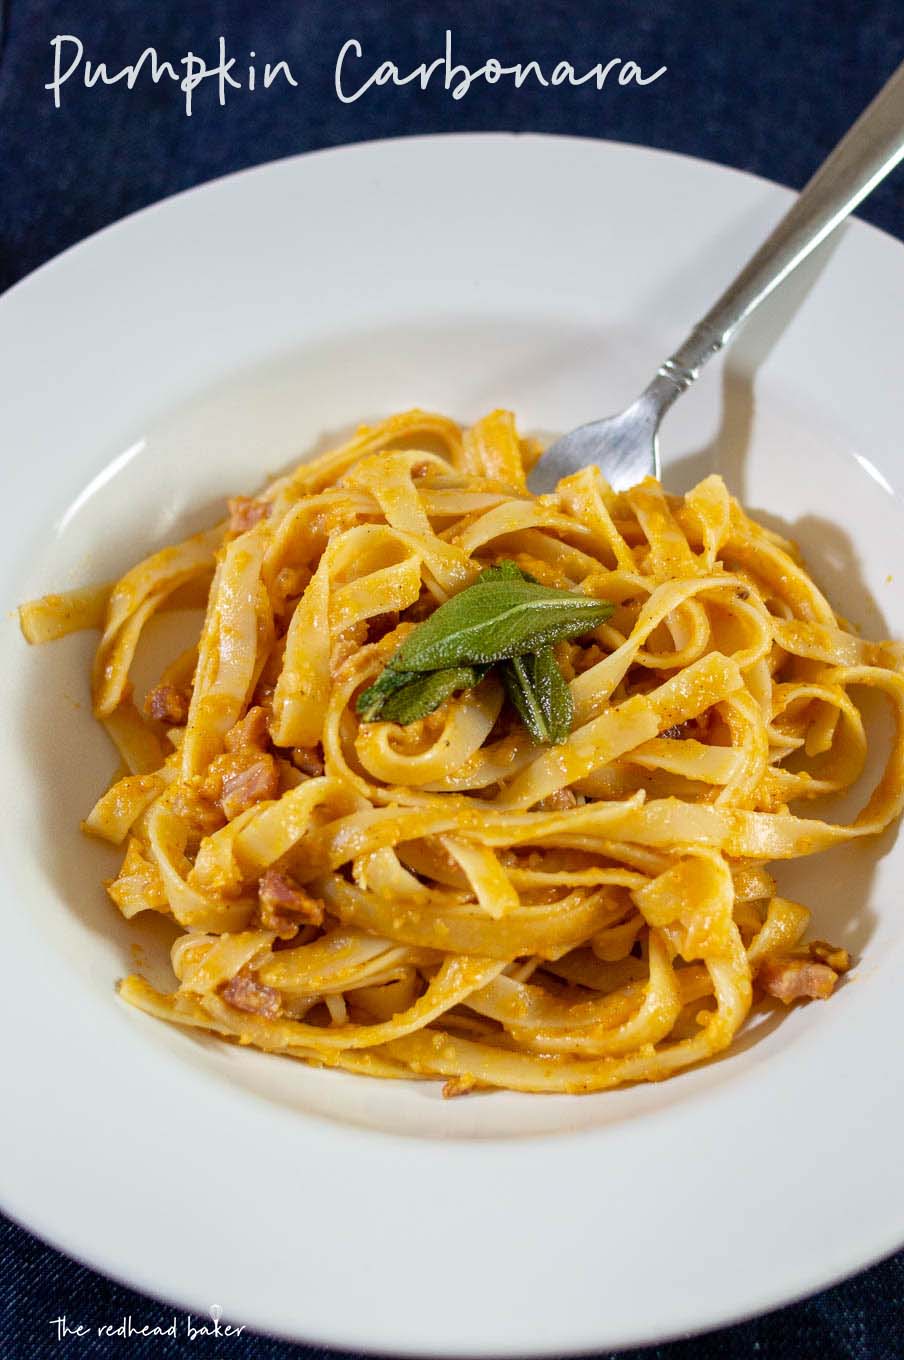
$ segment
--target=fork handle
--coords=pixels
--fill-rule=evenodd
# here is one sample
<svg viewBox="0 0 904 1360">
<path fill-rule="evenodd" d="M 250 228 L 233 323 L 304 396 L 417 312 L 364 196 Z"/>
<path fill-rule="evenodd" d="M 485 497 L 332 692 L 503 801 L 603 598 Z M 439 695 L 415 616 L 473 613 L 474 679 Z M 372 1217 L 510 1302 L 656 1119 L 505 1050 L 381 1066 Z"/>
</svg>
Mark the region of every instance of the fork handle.
<svg viewBox="0 0 904 1360">
<path fill-rule="evenodd" d="M 902 63 L 809 181 L 797 200 L 753 257 L 680 346 L 661 366 L 646 393 L 663 412 L 696 378 L 702 367 L 731 340 L 739 327 L 758 305 L 827 237 L 904 157 L 904 67 Z"/>
</svg>

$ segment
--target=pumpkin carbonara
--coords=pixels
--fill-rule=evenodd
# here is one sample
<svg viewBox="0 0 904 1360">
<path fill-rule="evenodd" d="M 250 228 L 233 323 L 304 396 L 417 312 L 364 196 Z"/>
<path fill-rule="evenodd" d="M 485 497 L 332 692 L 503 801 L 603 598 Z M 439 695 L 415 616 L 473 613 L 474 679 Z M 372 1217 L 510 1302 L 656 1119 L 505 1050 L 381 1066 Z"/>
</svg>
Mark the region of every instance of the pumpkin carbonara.
<svg viewBox="0 0 904 1360">
<path fill-rule="evenodd" d="M 511 414 L 497 410 L 469 428 L 417 410 L 392 417 L 278 479 L 257 497 L 231 500 L 228 520 L 142 561 L 113 586 L 49 597 L 22 607 L 22 628 L 31 642 L 94 625 L 102 630 L 93 670 L 93 709 L 117 748 L 123 767 L 85 820 L 84 830 L 125 848 L 121 869 L 106 889 L 123 916 L 161 912 L 179 929 L 172 950 L 175 990 L 161 993 L 138 975 L 121 981 L 121 998 L 153 1016 L 273 1052 L 374 1076 L 444 1078 L 446 1095 L 483 1087 L 574 1093 L 663 1078 L 727 1048 L 757 999 L 826 997 L 851 961 L 843 948 L 802 942 L 810 912 L 778 894 L 767 865 L 881 831 L 900 813 L 904 786 L 904 677 L 896 644 L 861 640 L 831 609 L 790 543 L 749 518 L 715 475 L 677 498 L 652 479 L 616 495 L 593 466 L 561 481 L 553 495 L 533 497 L 524 480 L 540 446 L 518 435 Z M 876 689 L 890 702 L 895 728 L 883 775 L 852 823 L 807 815 L 808 806 L 857 782 L 868 747 L 857 695 Z M 204 604 L 196 645 L 173 659 L 147 695 L 135 696 L 129 675 L 143 631 L 155 611 Z"/>
</svg>

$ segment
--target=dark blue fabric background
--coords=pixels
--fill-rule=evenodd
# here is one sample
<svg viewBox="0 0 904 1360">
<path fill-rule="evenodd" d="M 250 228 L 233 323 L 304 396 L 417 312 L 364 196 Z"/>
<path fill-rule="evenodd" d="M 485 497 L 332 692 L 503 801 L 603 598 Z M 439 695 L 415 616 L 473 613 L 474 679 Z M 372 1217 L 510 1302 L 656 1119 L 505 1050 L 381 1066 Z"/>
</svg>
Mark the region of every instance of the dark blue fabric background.
<svg viewBox="0 0 904 1360">
<path fill-rule="evenodd" d="M 65 0 L 0 0 L 5 22 L 0 59 L 0 290 L 63 249 L 128 212 L 208 178 L 287 154 L 369 138 L 457 130 L 530 130 L 613 138 L 677 150 L 748 169 L 798 188 L 904 55 L 903 0 L 600 0 L 431 0 L 265 0 Z M 49 1321 L 62 1313 L 93 1326 L 131 1314 L 136 1324 L 169 1324 L 173 1312 L 54 1253 L 11 1223 L 0 1220 L 0 1357 L 129 1355 L 137 1360 L 186 1354 L 260 1360 L 305 1354 L 304 1349 L 259 1337 L 189 1343 L 179 1314 L 179 1341 L 54 1340 Z M 904 1253 L 818 1297 L 723 1332 L 642 1352 L 666 1360 L 749 1357 L 884 1360 L 904 1356 Z M 564 58 L 580 71 L 612 56 L 633 57 L 648 72 L 665 63 L 669 73 L 648 89 L 543 89 L 479 83 L 458 103 L 441 90 L 382 89 L 344 107 L 333 92 L 333 64 L 345 38 L 358 37 L 370 62 L 391 57 L 404 70 L 441 54 L 445 27 L 452 27 L 457 58 L 475 67 L 492 55 L 507 63 L 537 59 L 547 70 Z M 212 62 L 219 33 L 226 35 L 230 55 L 290 63 L 298 89 L 279 83 L 267 93 L 232 91 L 223 109 L 210 89 L 200 88 L 190 120 L 171 84 L 87 89 L 70 80 L 58 111 L 43 86 L 52 74 L 50 40 L 57 32 L 80 36 L 87 56 L 118 69 L 152 43 L 162 57 L 177 61 L 190 48 Z M 898 236 L 904 235 L 903 168 L 866 203 L 860 215 Z M 838 1167 L 838 1231 L 844 1233 L 844 1168 Z M 793 1205 L 777 1232 L 793 1231 Z"/>
</svg>

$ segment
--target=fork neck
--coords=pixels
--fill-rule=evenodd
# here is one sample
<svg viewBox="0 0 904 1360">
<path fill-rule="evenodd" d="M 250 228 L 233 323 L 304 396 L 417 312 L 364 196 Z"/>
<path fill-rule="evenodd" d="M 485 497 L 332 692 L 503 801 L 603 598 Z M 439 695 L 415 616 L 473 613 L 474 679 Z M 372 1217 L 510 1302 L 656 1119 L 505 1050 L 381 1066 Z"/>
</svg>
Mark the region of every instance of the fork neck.
<svg viewBox="0 0 904 1360">
<path fill-rule="evenodd" d="M 703 365 L 720 350 L 728 337 L 711 326 L 701 325 L 695 328 L 679 348 L 662 364 L 640 399 L 647 402 L 655 409 L 660 419 L 674 402 L 696 379 Z"/>
</svg>

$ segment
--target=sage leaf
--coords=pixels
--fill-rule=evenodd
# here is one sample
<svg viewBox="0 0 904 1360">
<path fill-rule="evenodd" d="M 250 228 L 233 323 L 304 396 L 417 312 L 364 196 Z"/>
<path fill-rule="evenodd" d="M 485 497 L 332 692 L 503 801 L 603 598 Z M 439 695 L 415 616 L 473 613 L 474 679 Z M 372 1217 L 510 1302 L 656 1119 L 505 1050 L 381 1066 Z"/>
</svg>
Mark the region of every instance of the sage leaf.
<svg viewBox="0 0 904 1360">
<path fill-rule="evenodd" d="M 565 741 L 570 733 L 574 715 L 573 701 L 569 687 L 562 674 L 551 647 L 544 647 L 537 652 L 505 662 L 502 671 L 503 679 L 510 699 L 535 743 L 559 744 Z"/>
<path fill-rule="evenodd" d="M 486 668 L 466 667 L 455 667 L 420 674 L 386 698 L 381 707 L 379 716 L 381 721 L 390 721 L 404 725 L 417 721 L 432 712 L 451 695 L 457 691 L 474 687 L 483 677 Z"/>
<path fill-rule="evenodd" d="M 533 689 L 546 722 L 551 743 L 560 744 L 566 740 L 571 731 L 574 718 L 574 705 L 570 688 L 562 674 L 551 647 L 545 647 L 538 652 L 532 660 L 531 677 Z"/>
<path fill-rule="evenodd" d="M 523 570 L 514 562 L 510 560 L 503 560 L 483 570 L 475 584 L 482 584 L 497 580 L 522 580 L 539 584 L 536 578 Z"/>
<path fill-rule="evenodd" d="M 373 721 L 377 720 L 388 697 L 418 677 L 417 672 L 407 673 L 386 667 L 371 686 L 360 693 L 356 702 L 356 711 L 366 721 Z"/>
<path fill-rule="evenodd" d="M 611 616 L 613 605 L 584 595 L 516 579 L 496 579 L 469 587 L 447 601 L 408 636 L 391 659 L 388 667 L 397 672 L 428 671 L 463 665 L 489 664 L 531 652 L 558 640 L 585 634 Z"/>
<path fill-rule="evenodd" d="M 532 740 L 536 744 L 547 743 L 550 739 L 549 728 L 530 674 L 533 656 L 511 658 L 504 663 L 501 669 L 502 678 L 509 698 L 518 713 Z"/>
</svg>

